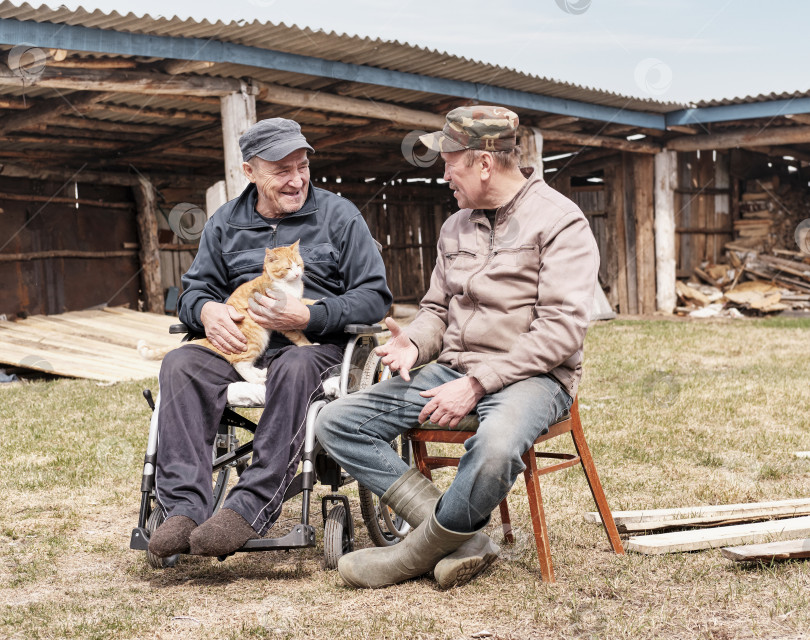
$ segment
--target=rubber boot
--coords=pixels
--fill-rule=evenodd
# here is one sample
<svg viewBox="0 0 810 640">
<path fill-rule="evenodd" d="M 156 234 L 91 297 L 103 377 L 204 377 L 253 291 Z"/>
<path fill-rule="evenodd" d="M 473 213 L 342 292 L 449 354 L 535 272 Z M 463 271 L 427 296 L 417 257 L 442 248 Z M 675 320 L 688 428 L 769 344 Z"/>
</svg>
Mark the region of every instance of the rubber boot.
<svg viewBox="0 0 810 640">
<path fill-rule="evenodd" d="M 343 556 L 339 559 L 338 570 L 345 583 L 356 588 L 378 588 L 392 585 L 424 574 L 433 569 L 438 561 L 455 550 L 465 542 L 474 536 L 476 532 L 463 533 L 450 531 L 439 524 L 433 514 L 415 529 L 401 542 L 389 547 L 378 547 L 359 550 Z"/>
<path fill-rule="evenodd" d="M 431 516 L 438 500 L 442 495 L 438 488 L 416 469 L 411 469 L 395 481 L 381 498 L 381 503 L 388 506 L 398 515 L 415 528 Z M 464 584 L 488 567 L 498 557 L 499 547 L 482 531 L 476 533 L 456 550 L 438 562 L 434 570 L 434 575 L 440 587 L 444 589 Z"/>
</svg>

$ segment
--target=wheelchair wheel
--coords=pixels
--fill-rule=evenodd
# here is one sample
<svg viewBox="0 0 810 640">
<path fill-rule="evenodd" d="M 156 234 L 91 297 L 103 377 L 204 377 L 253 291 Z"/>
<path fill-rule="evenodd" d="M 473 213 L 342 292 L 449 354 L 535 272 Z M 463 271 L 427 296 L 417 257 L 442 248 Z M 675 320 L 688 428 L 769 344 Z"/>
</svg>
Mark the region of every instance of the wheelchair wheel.
<svg viewBox="0 0 810 640">
<path fill-rule="evenodd" d="M 157 569 L 170 568 L 175 566 L 179 558 L 179 555 L 174 555 L 169 557 L 163 558 L 154 555 L 147 550 L 146 555 L 147 561 L 150 567 Z M 164 514 L 162 509 L 158 508 L 154 508 L 151 513 L 147 521 L 146 529 L 150 536 L 164 521 Z"/>
<path fill-rule="evenodd" d="M 410 525 L 386 506 L 380 503 L 380 498 L 370 490 L 362 485 L 358 485 L 361 511 L 364 523 L 368 531 L 371 540 L 377 547 L 391 546 L 401 541 L 410 530 Z M 391 443 L 392 448 L 400 452 L 401 457 L 406 463 L 411 464 L 410 443 L 399 438 Z"/>
<path fill-rule="evenodd" d="M 336 569 L 341 556 L 353 551 L 353 531 L 354 525 L 351 513 L 347 513 L 343 504 L 334 506 L 329 512 L 324 526 L 324 543 L 325 563 L 327 569 Z"/>
</svg>

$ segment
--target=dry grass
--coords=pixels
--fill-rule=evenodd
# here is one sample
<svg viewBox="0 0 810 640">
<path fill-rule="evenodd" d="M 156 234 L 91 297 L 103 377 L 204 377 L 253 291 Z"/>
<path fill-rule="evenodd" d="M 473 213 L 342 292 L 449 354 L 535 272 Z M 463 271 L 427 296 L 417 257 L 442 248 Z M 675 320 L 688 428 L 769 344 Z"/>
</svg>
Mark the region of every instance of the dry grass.
<svg viewBox="0 0 810 640">
<path fill-rule="evenodd" d="M 235 555 L 225 562 L 190 558 L 171 570 L 149 570 L 142 553 L 128 550 L 129 534 L 137 519 L 140 460 L 145 443 L 149 412 L 136 383 L 102 387 L 86 381 L 58 380 L 0 386 L 0 436 L 4 455 L 0 477 L 4 506 L 0 513 L 0 638 L 467 638 L 476 637 L 511 638 L 799 638 L 810 626 L 810 563 L 792 562 L 753 568 L 736 566 L 715 551 L 663 556 L 613 555 L 600 528 L 583 523 L 582 512 L 594 509 L 581 470 L 569 470 L 542 479 L 558 583 L 545 585 L 539 579 L 521 480 L 510 498 L 518 540 L 484 576 L 462 588 L 440 593 L 427 578 L 375 592 L 346 589 L 335 572 L 324 570 L 320 550 Z M 810 460 L 792 457 L 793 450 L 810 450 L 810 365 L 806 356 L 809 321 L 747 320 L 727 323 L 625 321 L 595 326 L 588 336 L 586 372 L 580 396 L 585 429 L 613 509 L 629 509 L 810 497 Z M 369 544 L 361 524 L 357 526 L 359 545 Z M 500 536 L 496 520 L 489 529 L 494 538 Z"/>
</svg>

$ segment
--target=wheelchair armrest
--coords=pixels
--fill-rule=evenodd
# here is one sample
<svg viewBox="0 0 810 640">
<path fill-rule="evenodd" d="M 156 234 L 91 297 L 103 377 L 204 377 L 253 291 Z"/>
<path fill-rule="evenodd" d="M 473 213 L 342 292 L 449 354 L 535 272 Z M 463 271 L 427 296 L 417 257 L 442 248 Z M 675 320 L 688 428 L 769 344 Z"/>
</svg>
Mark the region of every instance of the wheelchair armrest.
<svg viewBox="0 0 810 640">
<path fill-rule="evenodd" d="M 349 324 L 344 327 L 344 332 L 351 335 L 372 334 L 380 333 L 384 330 L 383 327 L 378 324 L 371 325 L 357 324 Z"/>
<path fill-rule="evenodd" d="M 184 342 L 201 338 L 205 337 L 204 335 L 191 330 L 188 326 L 182 323 L 178 323 L 170 325 L 169 330 L 169 334 L 185 334 L 185 335 L 182 341 Z"/>
</svg>

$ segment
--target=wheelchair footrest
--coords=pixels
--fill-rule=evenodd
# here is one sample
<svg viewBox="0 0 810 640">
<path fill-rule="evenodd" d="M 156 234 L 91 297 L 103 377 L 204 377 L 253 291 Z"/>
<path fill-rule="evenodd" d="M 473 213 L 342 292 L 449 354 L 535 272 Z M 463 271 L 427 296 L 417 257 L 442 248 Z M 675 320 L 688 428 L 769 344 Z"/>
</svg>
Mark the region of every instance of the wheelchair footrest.
<svg viewBox="0 0 810 640">
<path fill-rule="evenodd" d="M 315 530 L 312 525 L 297 524 L 290 532 L 279 538 L 261 538 L 250 540 L 242 547 L 237 551 L 242 552 L 260 551 L 280 549 L 290 549 L 312 547 L 316 546 Z"/>
<path fill-rule="evenodd" d="M 149 537 L 145 528 L 137 527 L 132 530 L 129 549 L 146 551 L 148 548 Z"/>
</svg>

